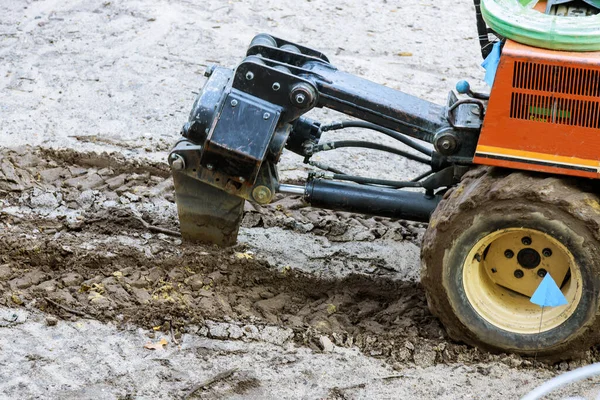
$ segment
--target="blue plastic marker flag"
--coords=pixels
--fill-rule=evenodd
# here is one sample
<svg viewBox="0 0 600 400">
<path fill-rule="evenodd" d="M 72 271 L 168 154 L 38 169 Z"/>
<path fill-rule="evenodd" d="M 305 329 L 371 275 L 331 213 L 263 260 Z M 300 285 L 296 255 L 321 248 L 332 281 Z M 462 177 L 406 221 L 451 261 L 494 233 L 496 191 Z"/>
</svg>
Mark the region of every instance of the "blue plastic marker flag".
<svg viewBox="0 0 600 400">
<path fill-rule="evenodd" d="M 559 306 L 568 304 L 568 302 L 554 280 L 550 275 L 550 273 L 547 273 L 538 287 L 530 299 L 530 303 L 531 302 L 542 307 L 550 306 L 549 307 Z"/>
<path fill-rule="evenodd" d="M 494 81 L 497 69 L 499 64 L 501 53 L 501 41 L 497 41 L 493 46 L 492 50 L 486 58 L 481 65 L 486 71 L 484 80 L 490 87 L 493 86 Z"/>
</svg>

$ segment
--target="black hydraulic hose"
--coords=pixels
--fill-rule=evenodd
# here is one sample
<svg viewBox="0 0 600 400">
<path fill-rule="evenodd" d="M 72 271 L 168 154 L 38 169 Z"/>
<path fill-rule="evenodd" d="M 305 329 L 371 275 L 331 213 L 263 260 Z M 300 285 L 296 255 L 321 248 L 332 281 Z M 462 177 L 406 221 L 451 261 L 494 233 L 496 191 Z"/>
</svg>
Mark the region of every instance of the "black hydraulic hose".
<svg viewBox="0 0 600 400">
<path fill-rule="evenodd" d="M 339 122 L 335 122 L 321 126 L 320 129 L 322 132 L 338 130 L 352 127 L 368 129 L 374 130 L 393 138 L 422 153 L 431 157 L 434 151 L 416 142 L 402 134 L 393 130 L 369 122 L 361 121 L 341 121 Z"/>
<path fill-rule="evenodd" d="M 336 168 L 321 163 L 312 160 L 308 162 L 308 164 L 320 169 L 338 174 L 344 174 L 346 173 Z"/>
<path fill-rule="evenodd" d="M 421 183 L 417 182 L 395 181 L 378 179 L 356 176 L 338 174 L 334 174 L 333 179 L 345 181 L 349 181 L 358 183 L 363 184 L 378 185 L 391 187 L 396 188 L 418 187 L 422 187 Z"/>
<path fill-rule="evenodd" d="M 312 149 L 313 154 L 319 152 L 333 150 L 339 148 L 346 148 L 350 147 L 359 148 L 365 148 L 383 151 L 395 154 L 420 163 L 431 165 L 431 159 L 424 158 L 417 155 L 414 155 L 405 151 L 381 144 L 365 141 L 336 141 L 315 145 Z"/>
</svg>

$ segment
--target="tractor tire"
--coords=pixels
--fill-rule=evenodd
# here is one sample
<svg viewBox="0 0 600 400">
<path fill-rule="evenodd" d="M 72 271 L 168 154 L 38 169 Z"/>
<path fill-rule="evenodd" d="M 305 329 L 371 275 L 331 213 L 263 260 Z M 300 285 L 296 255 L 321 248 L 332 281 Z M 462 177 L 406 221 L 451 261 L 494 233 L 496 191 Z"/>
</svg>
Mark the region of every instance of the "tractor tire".
<svg viewBox="0 0 600 400">
<path fill-rule="evenodd" d="M 441 320 L 451 338 L 490 351 L 534 355 L 547 361 L 555 361 L 577 357 L 599 341 L 600 320 L 597 316 L 600 287 L 600 197 L 591 190 L 592 181 L 484 167 L 477 167 L 466 174 L 459 185 L 448 191 L 433 214 L 423 242 L 421 278 L 431 312 Z M 569 303 L 564 306 L 543 308 L 530 302 L 530 298 L 546 273 L 550 273 Z"/>
</svg>

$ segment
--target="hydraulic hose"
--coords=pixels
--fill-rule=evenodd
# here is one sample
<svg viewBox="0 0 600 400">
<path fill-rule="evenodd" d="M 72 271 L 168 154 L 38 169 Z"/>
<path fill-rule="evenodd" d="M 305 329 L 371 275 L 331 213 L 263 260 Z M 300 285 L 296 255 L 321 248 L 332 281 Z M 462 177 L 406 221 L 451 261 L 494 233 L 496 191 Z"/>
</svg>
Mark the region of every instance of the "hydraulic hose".
<svg viewBox="0 0 600 400">
<path fill-rule="evenodd" d="M 369 122 L 361 121 L 340 121 L 321 126 L 321 130 L 322 132 L 339 130 L 352 127 L 368 129 L 377 131 L 395 139 L 416 150 L 423 154 L 431 157 L 434 151 L 416 142 L 402 134 L 393 130 Z"/>
<path fill-rule="evenodd" d="M 347 148 L 351 147 L 358 148 L 365 148 L 383 151 L 402 156 L 408 159 L 421 163 L 429 165 L 431 164 L 431 159 L 424 158 L 417 155 L 414 155 L 405 151 L 381 144 L 365 141 L 335 141 L 316 145 L 312 149 L 313 154 L 318 152 L 334 150 L 340 148 Z"/>
<path fill-rule="evenodd" d="M 422 187 L 422 184 L 420 182 L 406 181 L 395 181 L 378 179 L 365 177 L 346 175 L 338 174 L 334 174 L 333 179 L 341 180 L 346 181 L 351 181 L 356 183 L 365 184 L 385 186 L 396 188 L 418 187 Z"/>
</svg>

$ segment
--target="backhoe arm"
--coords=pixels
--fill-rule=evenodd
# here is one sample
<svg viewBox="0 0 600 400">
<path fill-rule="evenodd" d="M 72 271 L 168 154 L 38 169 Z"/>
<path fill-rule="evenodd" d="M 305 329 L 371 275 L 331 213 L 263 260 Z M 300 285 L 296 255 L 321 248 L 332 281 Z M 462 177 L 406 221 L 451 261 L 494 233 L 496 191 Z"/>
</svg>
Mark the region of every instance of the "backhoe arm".
<svg viewBox="0 0 600 400">
<path fill-rule="evenodd" d="M 189 120 L 182 129 L 183 138 L 176 144 L 168 159 L 174 171 L 177 200 L 184 238 L 231 245 L 235 240 L 237 228 L 226 235 L 220 234 L 224 226 L 239 225 L 244 199 L 263 204 L 269 203 L 276 192 L 290 190 L 304 195 L 306 200 L 320 206 L 351 211 L 426 221 L 437 204 L 435 190 L 453 184 L 462 171 L 457 165 L 468 165 L 472 159 L 485 108 L 482 100 L 472 99 L 459 100 L 451 91 L 447 105 L 441 106 L 338 70 L 321 52 L 263 34 L 255 36 L 248 49 L 246 58 L 233 70 L 221 67 L 209 67 L 206 74 L 209 78 L 194 104 Z M 314 153 L 341 147 L 366 147 L 396 153 L 431 166 L 433 175 L 422 182 L 394 182 L 349 176 L 342 173 L 310 175 L 306 187 L 289 188 L 279 184 L 276 167 L 284 147 L 303 156 L 308 163 Z M 321 132 L 352 126 L 373 129 L 400 141 L 420 152 L 421 156 L 375 143 L 356 141 L 319 143 Z M 361 120 L 324 125 L 303 116 L 315 107 L 327 107 Z M 397 190 L 404 187 L 423 187 L 424 193 Z M 331 179 L 356 182 L 330 182 Z"/>
</svg>

